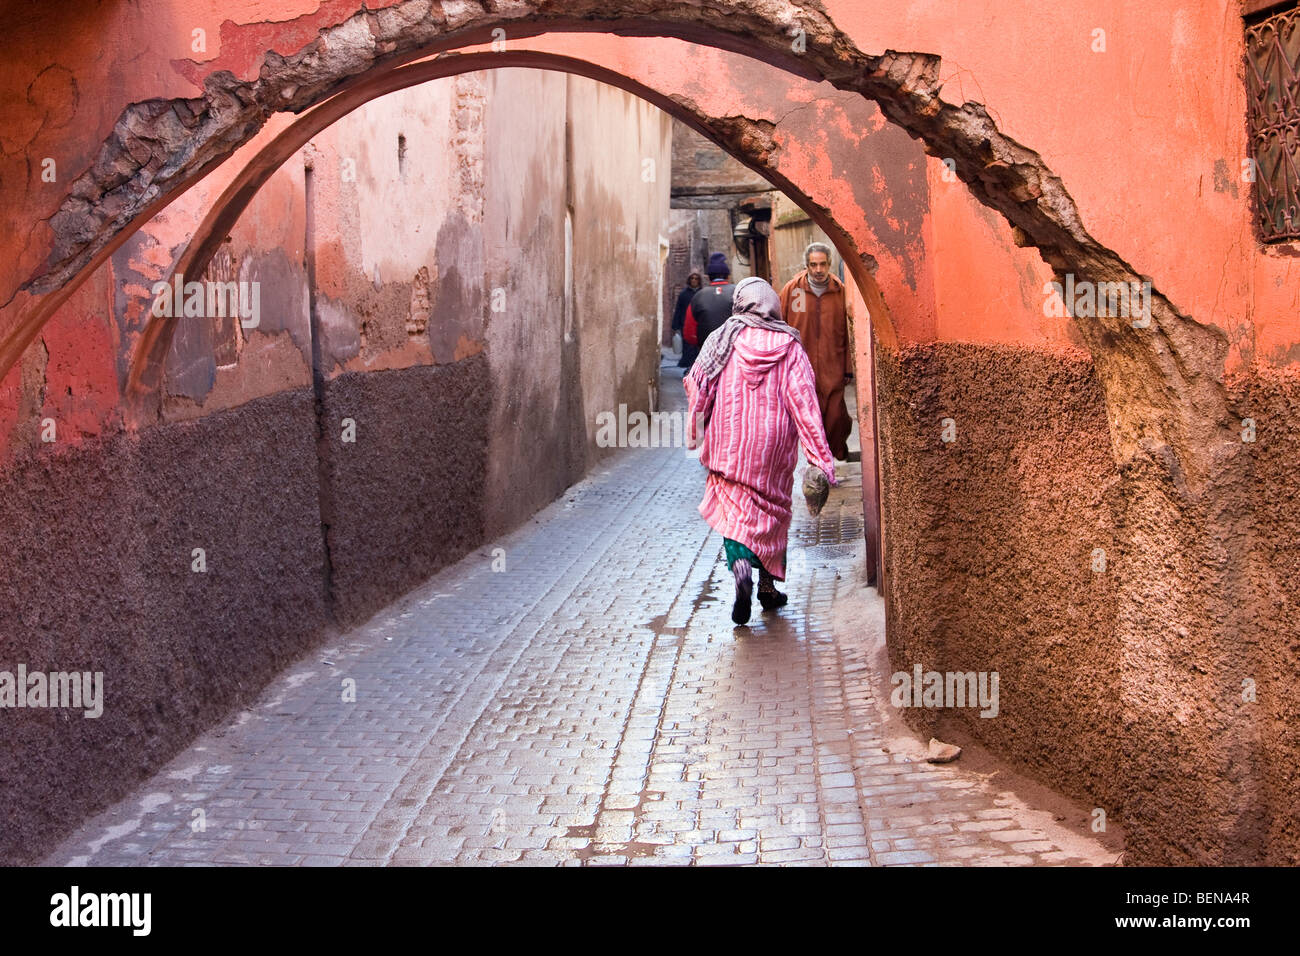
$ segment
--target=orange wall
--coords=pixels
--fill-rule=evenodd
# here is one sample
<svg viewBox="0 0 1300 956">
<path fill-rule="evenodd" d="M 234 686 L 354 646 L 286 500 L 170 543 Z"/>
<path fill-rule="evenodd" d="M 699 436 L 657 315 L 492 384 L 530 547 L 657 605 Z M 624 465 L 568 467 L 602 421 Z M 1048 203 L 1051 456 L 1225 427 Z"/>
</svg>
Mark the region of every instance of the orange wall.
<svg viewBox="0 0 1300 956">
<path fill-rule="evenodd" d="M 940 159 L 930 158 L 928 166 L 930 189 L 930 212 L 927 222 L 927 246 L 933 261 L 936 323 L 934 340 L 1047 346 L 1074 343 L 1082 347 L 1069 318 L 1045 316 L 1043 287 L 1054 279 L 1051 271 L 1034 249 L 1016 247 L 1009 224 L 998 214 L 978 202 L 960 181 L 955 181 Z"/>
<path fill-rule="evenodd" d="M 1189 4 L 1167 0 L 1135 5 L 1119 0 L 1065 0 L 1046 9 L 994 0 L 876 0 L 826 0 L 828 14 L 862 51 L 922 50 L 942 56 L 945 100 L 982 102 L 1006 133 L 1039 153 L 1078 203 L 1084 225 L 1194 318 L 1225 328 L 1233 342 L 1228 367 L 1251 361 L 1293 364 L 1300 339 L 1297 261 L 1278 250 L 1263 251 L 1253 239 L 1248 190 L 1238 174 L 1246 154 L 1242 33 L 1236 0 Z M 138 4 L 85 8 L 73 4 L 6 16 L 0 74 L 7 129 L 0 179 L 4 183 L 6 236 L 20 237 L 0 260 L 0 301 L 39 266 L 48 251 L 49 232 L 40 222 L 59 206 L 71 178 L 84 170 L 124 106 L 153 98 L 195 95 L 204 77 L 224 68 L 243 78 L 255 76 L 266 50 L 291 53 L 358 10 L 355 0 L 228 3 L 223 0 L 142 0 Z M 1030 329 L 1034 301 L 1022 312 L 1033 255 L 1009 248 L 975 217 L 943 201 L 932 164 L 924 177 L 935 196 L 929 228 L 936 254 L 909 275 L 898 257 L 881 256 L 881 285 L 915 297 L 908 324 L 914 337 L 1034 340 L 1059 338 L 1050 325 Z M 666 94 L 688 100 L 715 115 L 746 115 L 750 105 L 770 105 L 771 76 L 760 88 L 729 53 L 687 58 L 674 41 L 587 35 L 567 42 L 593 60 L 638 73 Z M 861 215 L 860 186 L 876 172 L 853 164 L 849 149 L 863 128 L 839 128 L 842 116 L 825 87 L 787 80 L 788 122 L 815 126 L 826 134 L 785 139 L 780 161 L 837 213 L 866 249 L 881 243 L 879 224 Z M 954 289 L 979 290 L 980 314 L 963 324 Z M 42 183 L 40 159 L 57 158 L 59 181 Z M 1019 273 L 1013 282 L 983 280 L 1008 262 Z M 1002 320 L 994 289 L 1004 289 L 1008 319 Z M 193 50 L 195 29 L 205 30 L 206 50 Z M 1105 52 L 1094 51 L 1098 30 L 1105 32 Z M 925 242 L 924 236 L 908 236 L 914 250 Z"/>
</svg>

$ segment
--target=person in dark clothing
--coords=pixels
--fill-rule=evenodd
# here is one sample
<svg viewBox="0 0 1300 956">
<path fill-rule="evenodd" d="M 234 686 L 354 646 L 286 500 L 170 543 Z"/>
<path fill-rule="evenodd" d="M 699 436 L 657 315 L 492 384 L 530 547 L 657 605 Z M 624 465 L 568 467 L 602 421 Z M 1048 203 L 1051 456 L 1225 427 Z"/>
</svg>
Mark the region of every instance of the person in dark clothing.
<svg viewBox="0 0 1300 956">
<path fill-rule="evenodd" d="M 696 293 L 687 307 L 683 330 L 683 340 L 694 347 L 692 362 L 710 334 L 722 326 L 732 314 L 732 303 L 735 286 L 729 282 L 730 270 L 729 264 L 724 254 L 717 252 L 710 256 L 707 269 L 711 284 Z"/>
<path fill-rule="evenodd" d="M 699 272 L 692 272 L 688 278 L 688 283 L 681 291 L 677 298 L 672 323 L 672 332 L 682 332 L 684 325 L 686 311 L 692 298 L 701 287 L 702 281 Z M 697 351 L 694 346 L 688 345 L 683 337 L 682 354 L 677 366 L 681 368 L 687 368 L 692 364 Z"/>
</svg>

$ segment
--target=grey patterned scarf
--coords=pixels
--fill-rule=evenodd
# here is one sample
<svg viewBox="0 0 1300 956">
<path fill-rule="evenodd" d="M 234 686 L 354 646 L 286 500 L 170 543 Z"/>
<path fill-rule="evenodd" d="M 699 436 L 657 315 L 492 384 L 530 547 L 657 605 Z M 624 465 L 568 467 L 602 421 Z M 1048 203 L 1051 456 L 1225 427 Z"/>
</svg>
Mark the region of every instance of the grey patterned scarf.
<svg viewBox="0 0 1300 956">
<path fill-rule="evenodd" d="M 725 323 L 709 336 L 690 373 L 697 385 L 702 387 L 721 373 L 732 353 L 735 338 L 743 328 L 750 327 L 785 333 L 800 342 L 799 332 L 782 320 L 779 296 L 770 284 L 758 277 L 749 277 L 737 284 L 733 298 L 733 313 Z"/>
</svg>

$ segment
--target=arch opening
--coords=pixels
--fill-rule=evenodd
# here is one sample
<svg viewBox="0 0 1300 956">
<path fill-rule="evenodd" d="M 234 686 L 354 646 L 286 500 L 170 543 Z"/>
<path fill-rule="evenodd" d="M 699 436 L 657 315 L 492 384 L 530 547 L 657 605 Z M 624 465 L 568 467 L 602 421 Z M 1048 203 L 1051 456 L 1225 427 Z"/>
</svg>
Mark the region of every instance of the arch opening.
<svg viewBox="0 0 1300 956">
<path fill-rule="evenodd" d="M 257 80 L 241 80 L 218 61 L 192 71 L 196 82 L 203 77 L 204 95 L 196 100 L 156 101 L 128 108 L 118 125 L 127 138 L 144 136 L 168 158 L 142 165 L 116 136 L 106 143 L 94 168 L 76 182 L 69 198 L 51 219 L 56 238 L 49 265 L 27 281 L 5 309 L 17 313 L 0 345 L 0 373 L 8 370 L 50 314 L 70 282 L 104 257 L 126 228 L 157 211 L 253 137 L 273 111 L 299 111 L 411 61 L 467 45 L 562 30 L 632 36 L 673 37 L 766 60 L 796 76 L 816 78 L 874 101 L 888 118 L 922 141 L 932 154 L 944 156 L 978 200 L 1005 217 L 1063 278 L 1068 273 L 1094 282 L 1147 283 L 1120 256 L 1091 237 L 1063 184 L 1033 151 L 1001 133 L 985 106 L 968 102 L 956 107 L 942 98 L 938 56 L 922 53 L 864 54 L 820 6 L 737 2 L 726 11 L 626 0 L 616 12 L 590 2 L 557 13 L 545 5 L 526 5 L 511 13 L 486 10 L 451 14 L 422 0 L 411 0 L 377 11 L 363 10 L 328 28 L 292 55 L 268 52 Z M 1193 493 L 1207 480 L 1216 459 L 1234 448 L 1220 372 L 1227 345 L 1224 335 L 1187 317 L 1152 286 L 1152 321 L 1147 335 L 1133 337 L 1118 318 L 1078 322 L 1078 330 L 1093 355 L 1109 409 L 1112 446 L 1120 463 L 1145 455 L 1152 443 L 1167 450 Z"/>
<path fill-rule="evenodd" d="M 769 181 L 798 204 L 831 239 L 865 298 L 878 334 L 892 345 L 896 340 L 887 305 L 872 274 L 873 255 L 859 248 L 850 232 L 774 164 L 763 160 L 774 151 L 770 138 L 756 143 L 754 133 L 762 128 L 740 117 L 714 117 L 691 109 L 633 79 L 593 63 L 542 51 L 502 53 L 477 51 L 448 53 L 392 70 L 365 84 L 356 84 L 331 96 L 262 146 L 214 202 L 170 270 L 168 282 L 177 274 L 194 276 L 203 270 L 247 205 L 281 165 L 322 130 L 377 97 L 429 81 L 480 70 L 519 67 L 563 72 L 586 77 L 630 92 L 680 120 Z M 147 401 L 159 384 L 159 375 L 177 319 L 157 317 L 150 322 L 135 351 L 129 373 L 126 399 L 131 402 Z"/>
</svg>

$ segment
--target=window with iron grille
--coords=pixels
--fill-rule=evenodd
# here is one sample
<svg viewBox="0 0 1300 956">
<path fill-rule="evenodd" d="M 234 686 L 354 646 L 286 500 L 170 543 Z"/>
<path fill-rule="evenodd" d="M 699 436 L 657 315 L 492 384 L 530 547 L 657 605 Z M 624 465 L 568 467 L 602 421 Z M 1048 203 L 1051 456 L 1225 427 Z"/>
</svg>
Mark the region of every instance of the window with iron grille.
<svg viewBox="0 0 1300 956">
<path fill-rule="evenodd" d="M 1300 7 L 1295 0 L 1246 0 L 1242 7 L 1246 20 L 1246 75 L 1248 98 L 1249 147 L 1253 166 L 1257 225 L 1261 240 L 1267 243 L 1300 239 Z"/>
</svg>

